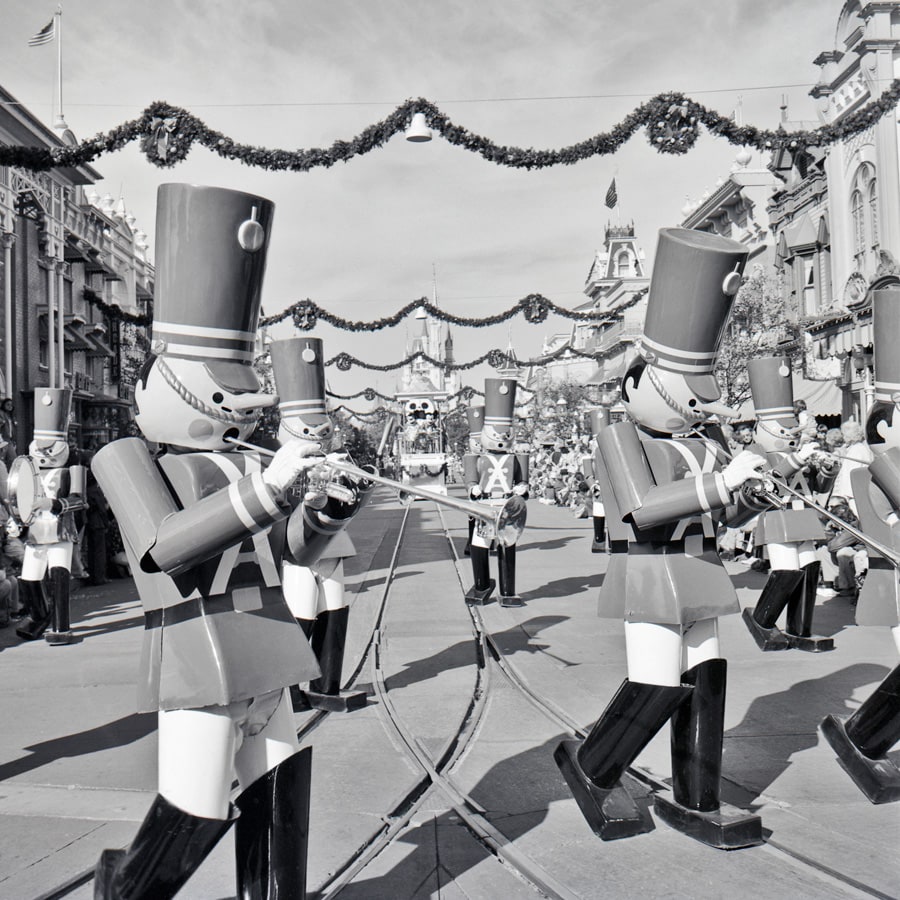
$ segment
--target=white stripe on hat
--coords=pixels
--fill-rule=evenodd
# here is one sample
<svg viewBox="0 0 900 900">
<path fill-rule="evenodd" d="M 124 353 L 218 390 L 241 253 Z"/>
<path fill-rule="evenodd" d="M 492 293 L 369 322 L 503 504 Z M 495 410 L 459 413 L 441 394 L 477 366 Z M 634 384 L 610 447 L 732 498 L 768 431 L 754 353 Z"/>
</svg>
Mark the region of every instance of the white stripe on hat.
<svg viewBox="0 0 900 900">
<path fill-rule="evenodd" d="M 225 339 L 245 341 L 255 341 L 256 336 L 255 332 L 204 326 L 182 324 L 154 321 L 153 326 L 153 331 L 163 331 L 184 336 L 217 339 Z"/>
<path fill-rule="evenodd" d="M 178 355 L 195 358 L 210 358 L 242 361 L 252 363 L 254 358 L 254 350 L 248 350 L 207 347 L 195 345 L 179 344 L 166 342 L 165 352 L 170 355 Z"/>
</svg>

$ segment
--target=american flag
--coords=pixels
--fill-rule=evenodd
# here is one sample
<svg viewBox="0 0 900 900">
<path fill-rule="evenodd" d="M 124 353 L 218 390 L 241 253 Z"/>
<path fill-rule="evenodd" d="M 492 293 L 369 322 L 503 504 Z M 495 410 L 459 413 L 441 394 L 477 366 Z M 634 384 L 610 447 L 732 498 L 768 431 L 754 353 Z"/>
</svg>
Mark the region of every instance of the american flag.
<svg viewBox="0 0 900 900">
<path fill-rule="evenodd" d="M 618 200 L 616 188 L 615 178 L 613 178 L 606 194 L 605 201 L 606 206 L 611 209 L 617 205 Z"/>
<path fill-rule="evenodd" d="M 50 42 L 54 39 L 55 25 L 55 17 L 28 41 L 28 46 L 39 46 Z"/>
</svg>

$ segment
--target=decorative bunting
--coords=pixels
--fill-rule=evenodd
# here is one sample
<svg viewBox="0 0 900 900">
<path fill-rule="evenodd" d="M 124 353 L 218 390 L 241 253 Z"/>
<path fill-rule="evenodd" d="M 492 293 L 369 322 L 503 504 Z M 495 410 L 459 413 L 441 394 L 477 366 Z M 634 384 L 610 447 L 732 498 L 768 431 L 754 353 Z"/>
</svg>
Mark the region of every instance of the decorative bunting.
<svg viewBox="0 0 900 900">
<path fill-rule="evenodd" d="M 188 111 L 159 100 L 145 109 L 141 116 L 72 146 L 40 147 L 17 145 L 0 147 L 0 164 L 36 171 L 83 165 L 139 139 L 144 156 L 156 166 L 169 168 L 184 159 L 195 142 L 226 159 L 271 171 L 305 172 L 317 168 L 327 168 L 380 148 L 396 134 L 405 131 L 414 114 L 423 113 L 428 126 L 450 143 L 477 154 L 498 165 L 529 170 L 572 164 L 597 156 L 614 154 L 640 129 L 645 127 L 650 144 L 660 153 L 684 154 L 695 145 L 700 127 L 736 146 L 747 146 L 762 151 L 785 148 L 825 147 L 863 132 L 896 106 L 900 100 L 900 79 L 895 79 L 880 96 L 838 122 L 800 131 L 766 130 L 735 122 L 677 92 L 662 93 L 637 107 L 609 132 L 597 134 L 578 143 L 552 151 L 503 146 L 453 123 L 438 107 L 423 97 L 405 101 L 384 119 L 368 127 L 350 141 L 336 140 L 329 149 L 288 150 L 265 148 L 240 143 L 210 128 Z"/>
</svg>

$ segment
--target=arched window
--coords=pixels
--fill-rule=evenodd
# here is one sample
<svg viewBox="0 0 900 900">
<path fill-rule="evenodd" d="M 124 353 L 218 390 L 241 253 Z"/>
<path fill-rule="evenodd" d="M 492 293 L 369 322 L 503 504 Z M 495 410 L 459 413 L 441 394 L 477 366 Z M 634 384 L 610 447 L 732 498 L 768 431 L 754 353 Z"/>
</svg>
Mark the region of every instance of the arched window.
<svg viewBox="0 0 900 900">
<path fill-rule="evenodd" d="M 621 278 L 628 277 L 632 274 L 631 263 L 631 257 L 627 250 L 621 250 L 616 257 L 616 275 Z"/>
<path fill-rule="evenodd" d="M 877 184 L 874 167 L 869 163 L 863 163 L 858 169 L 853 180 L 850 196 L 850 212 L 853 229 L 854 256 L 857 268 L 862 274 L 873 274 L 869 271 L 877 264 L 877 251 L 879 245 L 877 203 Z"/>
</svg>

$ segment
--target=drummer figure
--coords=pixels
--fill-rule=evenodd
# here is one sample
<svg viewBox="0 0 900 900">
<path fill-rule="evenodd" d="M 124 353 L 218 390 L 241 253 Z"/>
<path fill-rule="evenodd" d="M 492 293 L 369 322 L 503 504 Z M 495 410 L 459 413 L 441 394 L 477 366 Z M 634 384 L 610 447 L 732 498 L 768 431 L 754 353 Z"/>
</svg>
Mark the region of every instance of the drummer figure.
<svg viewBox="0 0 900 900">
<path fill-rule="evenodd" d="M 67 433 L 72 393 L 71 389 L 37 388 L 34 397 L 34 433 L 27 457 L 20 457 L 14 462 L 11 477 L 13 503 L 22 525 L 28 525 L 19 594 L 26 616 L 16 628 L 17 635 L 24 640 L 35 640 L 43 636 L 50 645 L 69 644 L 74 640 L 70 627 L 70 575 L 74 542 L 78 536 L 73 513 L 85 508 L 84 496 L 87 470 L 81 465 L 66 466 L 69 453 Z M 49 597 L 45 596 L 42 581 L 49 572 Z"/>
</svg>

